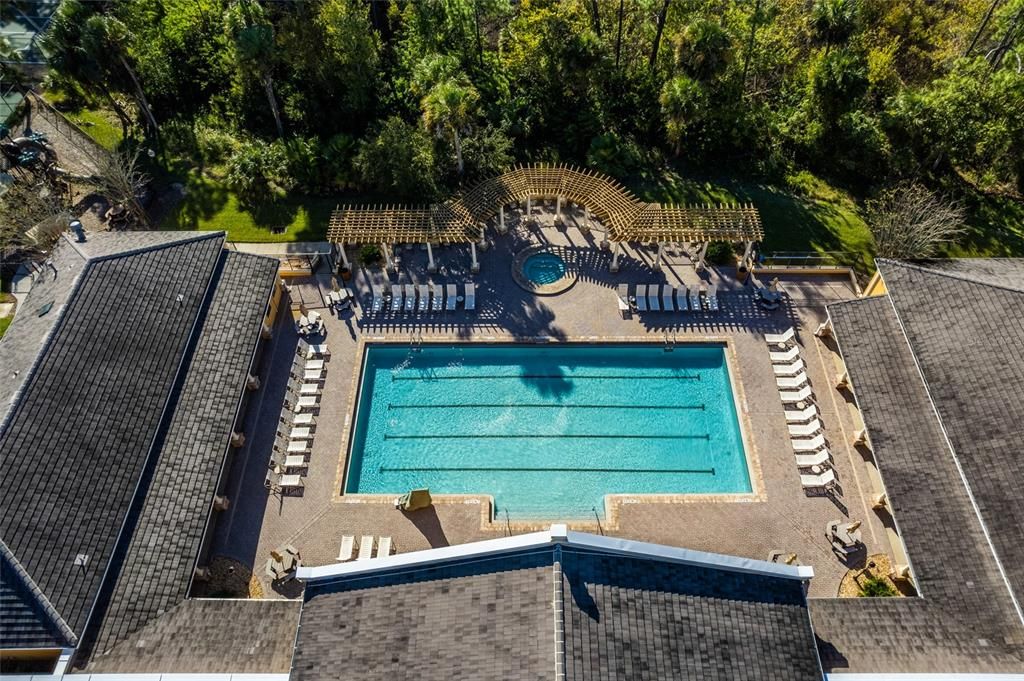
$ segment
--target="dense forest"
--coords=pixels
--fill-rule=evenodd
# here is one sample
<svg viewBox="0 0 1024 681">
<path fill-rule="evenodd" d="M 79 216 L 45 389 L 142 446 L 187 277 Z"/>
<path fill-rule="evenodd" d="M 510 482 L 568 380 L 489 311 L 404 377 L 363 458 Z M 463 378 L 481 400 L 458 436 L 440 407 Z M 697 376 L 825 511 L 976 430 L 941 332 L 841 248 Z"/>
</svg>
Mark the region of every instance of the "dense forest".
<svg viewBox="0 0 1024 681">
<path fill-rule="evenodd" d="M 446 195 L 466 182 L 525 160 L 584 164 L 624 178 L 657 166 L 782 183 L 806 171 L 862 198 L 911 180 L 945 191 L 1020 199 L 1024 186 L 1024 0 L 311 0 L 294 2 L 246 0 L 64 0 L 43 42 L 51 66 L 47 87 L 113 111 L 126 137 L 157 148 L 168 167 L 186 164 L 212 172 L 248 206 L 296 195 L 360 194 L 423 201 Z"/>
</svg>

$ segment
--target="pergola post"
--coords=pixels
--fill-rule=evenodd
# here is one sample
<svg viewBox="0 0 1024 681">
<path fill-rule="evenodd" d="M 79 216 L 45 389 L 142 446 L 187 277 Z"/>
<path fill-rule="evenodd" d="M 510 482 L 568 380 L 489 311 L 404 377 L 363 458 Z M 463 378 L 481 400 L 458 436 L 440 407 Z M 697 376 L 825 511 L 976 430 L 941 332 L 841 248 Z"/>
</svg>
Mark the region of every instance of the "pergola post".
<svg viewBox="0 0 1024 681">
<path fill-rule="evenodd" d="M 342 262 L 343 266 L 347 269 L 352 269 L 346 253 L 345 246 L 343 242 L 337 243 L 339 252 Z"/>
<path fill-rule="evenodd" d="M 477 259 L 476 242 L 470 242 L 471 250 L 471 270 L 473 273 L 477 273 L 480 271 L 480 267 L 479 263 Z"/>
<path fill-rule="evenodd" d="M 397 271 L 397 269 L 392 258 L 389 246 L 386 242 L 381 245 L 385 257 L 386 263 L 386 267 L 393 270 Z"/>
<path fill-rule="evenodd" d="M 610 272 L 615 273 L 619 272 L 619 265 L 618 261 L 621 247 L 621 242 L 615 242 L 613 249 L 613 256 L 610 265 Z"/>
<path fill-rule="evenodd" d="M 499 208 L 499 222 L 498 229 L 499 233 L 503 234 L 507 233 L 507 229 L 505 223 L 505 206 L 501 205 Z"/>
<path fill-rule="evenodd" d="M 702 272 L 705 268 L 705 258 L 709 243 L 705 241 L 701 244 L 697 260 L 695 264 L 695 272 Z"/>
<path fill-rule="evenodd" d="M 656 271 L 661 270 L 663 251 L 663 242 L 658 242 L 655 262 L 652 268 Z"/>
<path fill-rule="evenodd" d="M 745 240 L 745 245 L 743 257 L 741 262 L 741 266 L 749 268 L 749 262 L 753 245 L 753 241 L 749 240 Z"/>
<path fill-rule="evenodd" d="M 428 263 L 427 270 L 432 273 L 436 272 L 438 268 L 434 260 L 432 251 L 432 247 L 429 241 L 426 244 L 428 259 Z"/>
<path fill-rule="evenodd" d="M 554 221 L 556 224 L 562 222 L 562 196 L 556 196 L 556 207 Z"/>
<path fill-rule="evenodd" d="M 532 215 L 532 198 L 527 196 L 526 203 L 526 210 L 527 222 L 531 221 Z"/>
</svg>

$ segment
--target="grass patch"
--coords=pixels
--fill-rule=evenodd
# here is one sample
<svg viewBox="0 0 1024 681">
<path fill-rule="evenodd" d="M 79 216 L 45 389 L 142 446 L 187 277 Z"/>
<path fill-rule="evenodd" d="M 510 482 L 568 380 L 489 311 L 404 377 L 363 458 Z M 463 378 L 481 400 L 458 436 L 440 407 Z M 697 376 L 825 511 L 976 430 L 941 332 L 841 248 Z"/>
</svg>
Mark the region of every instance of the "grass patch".
<svg viewBox="0 0 1024 681">
<path fill-rule="evenodd" d="M 43 96 L 46 101 L 63 114 L 80 128 L 101 146 L 110 151 L 116 150 L 123 140 L 122 128 L 119 121 L 114 113 L 102 107 L 83 101 L 78 98 L 72 98 L 59 91 L 47 91 Z"/>
<path fill-rule="evenodd" d="M 943 250 L 942 254 L 951 257 L 1024 257 L 1024 202 L 1005 197 L 980 195 L 971 196 L 965 203 L 968 210 L 965 232 L 957 242 Z"/>
<path fill-rule="evenodd" d="M 751 203 L 759 209 L 765 232 L 762 248 L 764 252 L 791 251 L 802 252 L 839 253 L 838 260 L 863 272 L 873 271 L 873 238 L 853 199 L 849 196 L 808 173 L 799 173 L 790 180 L 793 189 L 784 189 L 766 184 L 730 179 L 686 177 L 672 169 L 640 174 L 630 185 L 639 198 L 647 201 L 682 204 L 707 203 Z"/>
<path fill-rule="evenodd" d="M 14 317 L 5 317 L 0 319 L 0 338 L 2 338 L 10 325 Z"/>
<path fill-rule="evenodd" d="M 257 210 L 250 210 L 241 206 L 237 198 L 223 182 L 194 171 L 189 173 L 185 181 L 186 195 L 161 221 L 160 228 L 171 230 L 218 230 L 227 232 L 227 240 L 242 242 L 269 242 L 320 241 L 325 239 L 330 214 L 339 202 L 338 198 L 295 196 Z"/>
</svg>

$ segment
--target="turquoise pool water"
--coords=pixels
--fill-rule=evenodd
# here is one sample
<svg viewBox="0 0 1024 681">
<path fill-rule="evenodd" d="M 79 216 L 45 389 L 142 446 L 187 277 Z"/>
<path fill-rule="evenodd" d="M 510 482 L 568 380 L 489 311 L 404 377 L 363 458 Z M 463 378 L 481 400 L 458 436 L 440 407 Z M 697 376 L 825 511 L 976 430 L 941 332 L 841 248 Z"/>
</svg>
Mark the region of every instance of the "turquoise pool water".
<svg viewBox="0 0 1024 681">
<path fill-rule="evenodd" d="M 523 275 L 535 284 L 544 285 L 551 284 L 558 281 L 564 277 L 566 272 L 566 265 L 561 257 L 553 253 L 546 253 L 542 252 L 529 256 L 523 263 Z"/>
<path fill-rule="evenodd" d="M 752 489 L 722 345 L 677 346 L 671 353 L 655 345 L 458 345 L 427 345 L 413 353 L 405 346 L 367 345 L 347 478 L 347 493 L 400 493 L 426 486 L 434 493 L 493 494 L 498 517 L 517 519 L 593 518 L 594 509 L 603 516 L 606 493 L 747 493 Z"/>
</svg>

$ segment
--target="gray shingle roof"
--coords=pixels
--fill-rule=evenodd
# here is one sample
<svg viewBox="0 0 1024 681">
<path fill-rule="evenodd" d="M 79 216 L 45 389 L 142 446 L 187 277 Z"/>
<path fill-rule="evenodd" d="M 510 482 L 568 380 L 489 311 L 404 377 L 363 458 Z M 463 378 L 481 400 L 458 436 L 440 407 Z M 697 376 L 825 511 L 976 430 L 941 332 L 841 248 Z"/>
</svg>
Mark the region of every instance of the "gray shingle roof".
<svg viewBox="0 0 1024 681">
<path fill-rule="evenodd" d="M 878 264 L 934 402 L 1019 603 L 1024 604 L 1024 506 L 1021 502 L 1020 481 L 1024 463 L 1021 453 L 1021 426 L 1024 422 L 1024 259 L 942 260 L 917 266 L 885 261 Z"/>
<path fill-rule="evenodd" d="M 224 236 L 215 234 L 128 255 L 89 260 L 5 423 L 0 427 L 0 445 L 5 473 L 2 492 L 8 509 L 0 520 L 0 535 L 71 629 L 80 636 L 93 604 L 138 483 L 222 249 Z M 85 563 L 76 565 L 77 556 L 85 556 Z"/>
<path fill-rule="evenodd" d="M 190 599 L 181 602 L 164 615 L 152 621 L 128 637 L 107 655 L 93 660 L 86 672 L 96 674 L 156 674 L 165 672 L 204 674 L 228 673 L 239 674 L 282 674 L 288 672 L 301 605 L 294 601 L 274 600 Z"/>
<path fill-rule="evenodd" d="M 73 645 L 76 639 L 74 635 L 39 590 L 4 543 L 0 540 L 0 649 L 39 648 L 57 648 Z"/>
<path fill-rule="evenodd" d="M 772 679 L 787 681 L 822 679 L 802 585 L 800 581 L 617 556 L 607 556 L 567 549 L 561 551 L 565 613 L 566 679 Z"/>
<path fill-rule="evenodd" d="M 1023 631 L 945 439 L 889 298 L 880 296 L 829 306 L 829 312 L 897 523 L 910 558 L 921 598 L 879 599 L 814 599 L 809 604 L 825 670 L 859 672 L 1006 672 L 1024 669 Z M 962 305 L 933 291 L 936 297 L 954 311 L 962 310 Z"/>
<path fill-rule="evenodd" d="M 307 586 L 292 669 L 294 680 L 327 679 L 555 679 L 557 664 L 564 664 L 565 678 L 642 679 L 770 678 L 785 681 L 821 678 L 801 581 L 556 547 L 488 558 L 466 559 L 437 566 L 348 577 Z"/>
<path fill-rule="evenodd" d="M 102 615 L 102 623 L 92 644 L 95 655 L 108 651 L 124 638 L 185 599 L 230 440 L 230 436 L 277 271 L 277 260 L 225 251 L 215 279 L 216 287 L 211 302 L 203 314 L 202 329 L 197 345 L 189 353 L 187 374 L 178 393 L 140 514 L 133 521 L 133 534 L 114 589 L 101 600 L 98 615 Z"/>
</svg>

